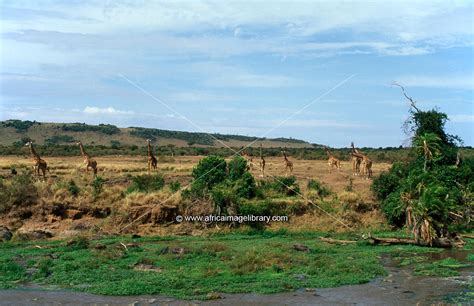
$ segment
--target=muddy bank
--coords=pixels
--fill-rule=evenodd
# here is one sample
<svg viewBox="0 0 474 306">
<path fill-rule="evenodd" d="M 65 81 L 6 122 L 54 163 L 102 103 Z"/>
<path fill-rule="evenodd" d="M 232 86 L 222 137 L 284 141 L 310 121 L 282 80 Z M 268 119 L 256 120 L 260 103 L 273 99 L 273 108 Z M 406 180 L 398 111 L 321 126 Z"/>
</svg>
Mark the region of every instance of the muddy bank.
<svg viewBox="0 0 474 306">
<path fill-rule="evenodd" d="M 428 305 L 445 301 L 446 297 L 466 290 L 467 285 L 473 281 L 474 269 L 470 268 L 463 269 L 460 276 L 445 278 L 414 276 L 411 269 L 395 267 L 394 262 L 384 259 L 388 275 L 366 284 L 346 286 L 336 288 L 316 289 L 302 289 L 292 292 L 265 295 L 259 294 L 227 294 L 217 295 L 220 299 L 204 301 L 185 301 L 156 295 L 119 297 L 111 296 L 102 296 L 84 293 L 59 290 L 48 290 L 35 287 L 25 287 L 21 289 L 9 290 L 0 290 L 0 305 L 76 305 L 80 304 L 111 305 L 240 305 L 323 305 L 331 304 L 342 305 Z"/>
</svg>

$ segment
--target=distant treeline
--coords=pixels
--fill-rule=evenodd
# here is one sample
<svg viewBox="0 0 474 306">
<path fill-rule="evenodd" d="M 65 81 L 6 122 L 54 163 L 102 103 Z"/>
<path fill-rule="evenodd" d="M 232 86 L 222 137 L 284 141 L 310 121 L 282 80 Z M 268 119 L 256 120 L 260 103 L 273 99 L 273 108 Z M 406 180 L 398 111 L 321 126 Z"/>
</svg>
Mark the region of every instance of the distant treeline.
<svg viewBox="0 0 474 306">
<path fill-rule="evenodd" d="M 230 157 L 235 153 L 227 148 L 203 147 L 176 147 L 172 145 L 165 146 L 154 146 L 154 153 L 159 156 L 180 156 L 215 155 L 223 157 Z M 415 155 L 410 148 L 404 148 L 389 147 L 385 148 L 359 148 L 362 152 L 367 154 L 374 162 L 389 162 L 411 160 Z M 114 142 L 111 146 L 95 145 L 86 147 L 88 153 L 93 156 L 120 155 L 139 155 L 146 156 L 147 152 L 146 147 L 122 145 L 118 142 Z M 74 145 L 65 145 L 50 144 L 46 145 L 35 145 L 36 151 L 43 156 L 73 156 L 80 155 L 80 151 L 78 147 Z M 326 151 L 319 147 L 313 148 L 283 148 L 292 159 L 323 160 L 327 159 Z M 0 155 L 29 155 L 28 149 L 19 142 L 15 145 L 5 146 L 0 146 Z M 350 148 L 344 148 L 342 149 L 332 149 L 331 153 L 340 159 L 346 161 L 350 159 Z M 262 153 L 266 157 L 282 156 L 282 148 L 263 148 Z M 474 157 L 474 148 L 470 147 L 465 147 L 461 149 L 461 157 Z M 246 148 L 245 152 L 258 159 L 259 153 L 259 148 Z M 234 150 L 238 151 L 242 148 L 233 148 Z"/>
<path fill-rule="evenodd" d="M 150 128 L 134 127 L 130 127 L 130 135 L 146 139 L 156 140 L 159 137 L 170 139 L 177 139 L 186 141 L 187 145 L 204 145 L 211 146 L 215 145 L 215 139 L 223 141 L 237 140 L 249 142 L 259 140 L 264 140 L 267 138 L 262 138 L 238 135 L 225 135 L 217 133 L 213 134 L 194 132 L 174 131 Z M 55 124 L 56 128 L 69 132 L 94 132 L 109 135 L 115 135 L 121 133 L 121 129 L 114 125 L 108 124 L 91 125 L 83 123 L 65 123 L 63 124 Z M 20 133 L 26 133 L 34 124 L 41 125 L 41 123 L 34 121 L 10 120 L 5 121 L 0 121 L 0 127 L 11 127 Z M 53 144 L 70 143 L 74 141 L 73 136 L 59 135 L 45 140 L 47 144 Z M 277 138 L 270 140 L 286 143 L 306 143 L 305 141 L 291 138 Z"/>
<path fill-rule="evenodd" d="M 259 140 L 265 140 L 265 138 L 261 138 L 248 136 L 236 135 L 225 135 L 216 133 L 212 134 L 206 133 L 193 132 L 173 131 L 149 128 L 136 127 L 132 127 L 133 129 L 129 134 L 145 139 L 156 140 L 157 137 L 160 137 L 172 139 L 178 139 L 186 141 L 188 145 L 200 144 L 201 145 L 215 145 L 215 139 L 223 141 L 236 140 L 249 142 Z M 289 138 L 277 138 L 271 140 L 276 141 L 291 143 L 305 143 L 305 141 Z"/>
</svg>

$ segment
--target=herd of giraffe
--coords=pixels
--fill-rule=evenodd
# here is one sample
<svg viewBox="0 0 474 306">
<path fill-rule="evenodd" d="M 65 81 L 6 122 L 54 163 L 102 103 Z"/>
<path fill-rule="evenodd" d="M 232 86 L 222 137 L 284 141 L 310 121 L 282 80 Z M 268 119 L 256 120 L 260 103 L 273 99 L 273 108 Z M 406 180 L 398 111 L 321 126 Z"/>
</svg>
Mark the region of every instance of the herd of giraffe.
<svg viewBox="0 0 474 306">
<path fill-rule="evenodd" d="M 372 160 L 366 155 L 354 147 L 353 141 L 351 144 L 351 152 L 352 172 L 355 177 L 361 175 L 361 168 L 362 170 L 362 175 L 368 178 L 372 177 Z M 46 177 L 46 171 L 49 171 L 46 161 L 41 158 L 34 148 L 32 141 L 30 141 L 25 144 L 29 147 L 34 163 L 34 173 L 38 176 L 42 175 L 44 180 Z M 97 163 L 85 150 L 81 140 L 75 143 L 79 146 L 82 157 L 83 156 L 86 167 L 86 172 L 93 171 L 94 176 L 96 176 L 98 171 Z M 150 173 L 157 170 L 157 159 L 153 153 L 153 150 L 150 139 L 147 139 L 148 165 L 148 173 Z M 329 173 L 335 168 L 339 170 L 341 169 L 341 163 L 339 159 L 332 154 L 326 145 L 324 148 L 328 157 L 328 161 Z M 293 173 L 293 162 L 288 157 L 286 151 L 282 151 L 286 172 Z M 262 152 L 262 145 L 260 145 L 260 154 L 259 169 L 262 177 L 265 177 L 265 166 L 266 162 Z M 247 162 L 249 171 L 254 166 L 253 157 L 243 150 L 242 155 Z"/>
</svg>

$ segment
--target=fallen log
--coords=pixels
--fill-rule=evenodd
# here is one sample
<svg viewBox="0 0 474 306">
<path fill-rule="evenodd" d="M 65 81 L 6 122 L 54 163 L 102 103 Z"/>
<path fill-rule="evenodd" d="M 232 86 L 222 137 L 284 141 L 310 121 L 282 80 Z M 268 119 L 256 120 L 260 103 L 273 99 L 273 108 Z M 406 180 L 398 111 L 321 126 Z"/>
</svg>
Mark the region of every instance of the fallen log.
<svg viewBox="0 0 474 306">
<path fill-rule="evenodd" d="M 445 238 L 436 238 L 431 241 L 431 243 L 426 241 L 417 240 L 408 238 L 380 238 L 369 236 L 366 240 L 370 243 L 376 245 L 380 244 L 381 245 L 414 245 L 430 247 L 447 248 L 460 247 L 464 245 L 464 241 L 460 240 L 455 241 Z"/>
<path fill-rule="evenodd" d="M 431 247 L 445 248 L 462 247 L 465 243 L 463 240 L 459 239 L 437 238 L 433 239 L 431 243 L 424 241 L 418 241 L 414 239 L 408 238 L 380 238 L 371 236 L 367 236 L 362 238 L 367 241 L 373 245 L 413 245 Z M 351 240 L 341 240 L 323 237 L 319 237 L 320 240 L 327 243 L 336 244 L 340 245 L 353 244 L 357 243 L 357 241 Z"/>
<path fill-rule="evenodd" d="M 349 240 L 339 240 L 330 238 L 320 237 L 319 238 L 320 240 L 327 243 L 336 244 L 341 244 L 343 245 L 348 244 L 352 244 L 357 243 L 357 241 Z"/>
<path fill-rule="evenodd" d="M 474 239 L 474 235 L 466 234 L 462 234 L 458 236 L 461 236 L 459 237 L 465 238 Z"/>
</svg>

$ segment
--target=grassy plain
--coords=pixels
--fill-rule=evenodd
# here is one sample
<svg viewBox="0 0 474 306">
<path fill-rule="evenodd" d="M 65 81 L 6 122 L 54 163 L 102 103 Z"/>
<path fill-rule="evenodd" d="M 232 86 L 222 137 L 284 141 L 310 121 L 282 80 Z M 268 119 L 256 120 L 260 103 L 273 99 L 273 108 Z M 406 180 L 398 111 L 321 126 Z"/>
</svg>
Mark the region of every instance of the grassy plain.
<svg viewBox="0 0 474 306">
<path fill-rule="evenodd" d="M 412 258 L 415 254 L 420 260 L 411 262 L 401 261 L 401 265 L 424 271 L 430 271 L 431 275 L 457 275 L 459 268 L 467 266 L 453 259 L 428 262 L 423 255 L 440 250 L 411 246 L 372 246 L 361 242 L 355 245 L 338 246 L 319 241 L 318 236 L 328 234 L 315 232 L 307 233 L 292 233 L 280 230 L 276 232 L 241 232 L 203 237 L 180 236 L 148 237 L 133 239 L 129 237 L 116 237 L 91 241 L 84 238 L 77 238 L 68 242 L 60 241 L 16 243 L 9 242 L 0 245 L 0 288 L 16 287 L 28 281 L 43 285 L 109 295 L 159 294 L 188 299 L 212 299 L 215 293 L 242 293 L 247 292 L 270 293 L 294 290 L 300 288 L 320 288 L 363 283 L 386 274 L 381 262 L 381 257 L 387 255 L 403 258 Z M 295 243 L 309 247 L 307 251 L 299 251 L 294 248 Z M 472 249 L 472 239 L 465 248 Z M 334 237 L 349 237 L 347 234 Z"/>
</svg>

